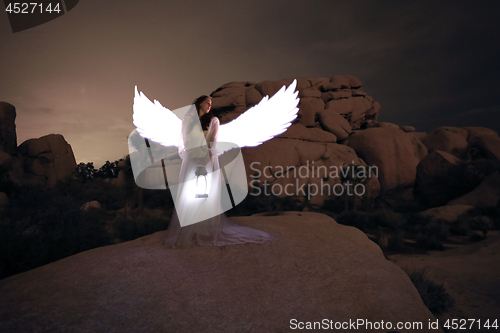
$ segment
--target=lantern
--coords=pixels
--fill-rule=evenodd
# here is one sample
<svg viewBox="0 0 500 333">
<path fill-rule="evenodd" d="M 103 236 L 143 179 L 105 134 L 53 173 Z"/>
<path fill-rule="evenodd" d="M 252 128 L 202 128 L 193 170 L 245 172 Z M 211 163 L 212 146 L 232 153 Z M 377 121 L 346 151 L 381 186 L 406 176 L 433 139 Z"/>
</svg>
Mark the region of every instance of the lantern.
<svg viewBox="0 0 500 333">
<path fill-rule="evenodd" d="M 203 166 L 198 166 L 195 171 L 196 181 L 197 195 L 196 193 L 195 198 L 208 198 L 207 190 L 208 186 L 207 179 L 207 173 L 208 175 L 206 168 Z M 199 185 L 199 176 L 203 176 L 205 181 L 205 185 L 203 190 L 203 187 Z"/>
</svg>

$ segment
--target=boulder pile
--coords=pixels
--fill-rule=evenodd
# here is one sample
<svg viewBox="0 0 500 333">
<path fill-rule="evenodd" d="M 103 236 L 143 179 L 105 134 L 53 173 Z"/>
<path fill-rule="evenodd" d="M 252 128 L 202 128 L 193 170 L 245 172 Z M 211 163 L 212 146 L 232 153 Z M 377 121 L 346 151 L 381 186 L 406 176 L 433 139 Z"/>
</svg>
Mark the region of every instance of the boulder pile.
<svg viewBox="0 0 500 333">
<path fill-rule="evenodd" d="M 249 183 L 253 190 L 268 188 L 268 192 L 281 196 L 295 194 L 299 199 L 304 197 L 303 186 L 309 187 L 309 203 L 319 208 L 325 201 L 344 196 L 347 191 L 340 193 L 340 185 L 345 186 L 349 180 L 354 185 L 363 184 L 365 191 L 356 197 L 372 200 L 382 195 L 406 188 L 409 199 L 413 199 L 430 208 L 450 204 L 481 206 L 496 206 L 500 199 L 496 170 L 500 161 L 500 139 L 495 131 L 480 127 L 440 127 L 428 133 L 416 132 L 414 127 L 378 121 L 381 105 L 363 91 L 361 81 L 353 76 L 343 75 L 330 78 L 296 78 L 300 100 L 298 118 L 285 133 L 257 147 L 242 149 Z M 266 95 L 271 96 L 284 85 L 288 86 L 294 78 L 275 81 L 251 82 L 232 82 L 222 85 L 211 93 L 214 114 L 220 118 L 222 123 L 229 122 L 256 104 Z M 357 174 L 348 178 L 341 170 L 366 170 L 370 167 L 375 168 L 373 174 Z M 481 200 L 485 192 L 489 196 L 488 200 Z M 326 190 L 313 193 L 316 189 L 322 187 Z"/>
</svg>

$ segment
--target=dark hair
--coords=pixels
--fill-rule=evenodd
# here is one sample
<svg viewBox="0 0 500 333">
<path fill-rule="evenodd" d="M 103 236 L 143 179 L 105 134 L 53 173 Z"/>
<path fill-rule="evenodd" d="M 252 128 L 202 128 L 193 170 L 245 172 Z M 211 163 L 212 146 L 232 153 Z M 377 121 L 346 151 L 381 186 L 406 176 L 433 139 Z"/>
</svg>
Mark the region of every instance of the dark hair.
<svg viewBox="0 0 500 333">
<path fill-rule="evenodd" d="M 195 106 L 198 113 L 199 113 L 200 107 L 203 102 L 208 98 L 210 98 L 210 99 L 212 98 L 206 95 L 201 95 L 203 96 L 198 97 L 193 103 Z"/>
<path fill-rule="evenodd" d="M 214 116 L 212 112 L 210 112 L 198 118 L 200 119 L 201 126 L 203 130 L 207 130 L 210 124 L 211 120 Z M 199 112 L 201 104 L 208 98 L 212 99 L 210 98 L 212 97 L 205 95 L 203 95 L 194 100 L 194 104 L 196 108 L 199 117 Z"/>
</svg>

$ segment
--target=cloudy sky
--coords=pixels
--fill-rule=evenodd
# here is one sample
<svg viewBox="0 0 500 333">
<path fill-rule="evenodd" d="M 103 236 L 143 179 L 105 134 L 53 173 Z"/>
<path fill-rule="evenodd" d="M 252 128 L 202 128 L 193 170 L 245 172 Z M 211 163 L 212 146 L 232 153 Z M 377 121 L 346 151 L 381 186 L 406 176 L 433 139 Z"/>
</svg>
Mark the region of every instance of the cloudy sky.
<svg viewBox="0 0 500 333">
<path fill-rule="evenodd" d="M 210 93 L 222 84 L 232 81 L 251 81 L 276 80 L 289 77 L 328 77 L 346 74 L 357 76 L 363 83 L 365 91 L 382 105 L 380 120 L 415 126 L 418 131 L 428 131 L 440 126 L 487 126 L 500 132 L 500 26 L 498 1 L 258 1 L 171 1 L 83 0 L 70 12 L 48 23 L 17 33 L 12 33 L 6 13 L 0 14 L 0 100 L 13 104 L 17 110 L 17 143 L 51 133 L 61 133 L 72 146 L 77 162 L 93 162 L 98 167 L 108 160 L 113 161 L 127 154 L 127 136 L 133 130 L 132 119 L 133 88 L 136 84 L 149 97 L 172 109 L 190 104 L 196 96 Z"/>
</svg>

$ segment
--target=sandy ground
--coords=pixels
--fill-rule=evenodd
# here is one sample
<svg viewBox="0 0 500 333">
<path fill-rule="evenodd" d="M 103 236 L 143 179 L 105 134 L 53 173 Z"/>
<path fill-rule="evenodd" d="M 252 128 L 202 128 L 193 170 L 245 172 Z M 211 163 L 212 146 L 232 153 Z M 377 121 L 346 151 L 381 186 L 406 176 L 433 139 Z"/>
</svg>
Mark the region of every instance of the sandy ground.
<svg viewBox="0 0 500 333">
<path fill-rule="evenodd" d="M 415 269 L 425 268 L 429 278 L 444 284 L 448 292 L 455 299 L 455 307 L 448 312 L 438 317 L 442 323 L 449 318 L 480 319 L 482 323 L 489 319 L 490 323 L 496 319 L 500 326 L 500 234 L 496 233 L 479 242 L 465 245 L 443 251 L 432 251 L 424 255 L 389 255 L 389 259 L 394 262 L 402 268 Z M 500 330 L 472 329 L 466 329 L 456 330 L 456 332 L 494 332 Z"/>
</svg>

